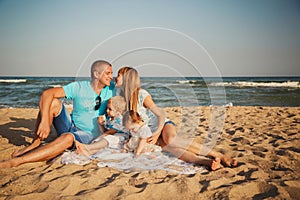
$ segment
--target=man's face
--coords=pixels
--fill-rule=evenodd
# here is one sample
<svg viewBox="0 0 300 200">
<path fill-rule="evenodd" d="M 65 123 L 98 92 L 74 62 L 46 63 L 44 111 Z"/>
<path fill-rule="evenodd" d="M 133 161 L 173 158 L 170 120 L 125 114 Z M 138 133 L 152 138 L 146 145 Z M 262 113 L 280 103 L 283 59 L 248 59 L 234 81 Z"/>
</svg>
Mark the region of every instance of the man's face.
<svg viewBox="0 0 300 200">
<path fill-rule="evenodd" d="M 109 86 L 113 77 L 113 73 L 112 68 L 111 66 L 107 66 L 105 70 L 101 73 L 99 81 L 103 84 Z"/>
</svg>

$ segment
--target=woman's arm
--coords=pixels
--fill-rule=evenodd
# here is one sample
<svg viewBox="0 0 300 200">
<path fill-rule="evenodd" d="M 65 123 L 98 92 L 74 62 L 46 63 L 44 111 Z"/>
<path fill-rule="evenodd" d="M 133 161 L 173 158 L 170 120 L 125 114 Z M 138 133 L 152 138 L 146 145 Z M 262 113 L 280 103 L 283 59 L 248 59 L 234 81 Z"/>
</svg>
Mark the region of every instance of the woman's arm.
<svg viewBox="0 0 300 200">
<path fill-rule="evenodd" d="M 151 112 L 157 116 L 158 120 L 158 128 L 154 131 L 152 136 L 147 140 L 148 143 L 155 144 L 157 141 L 164 127 L 165 119 L 165 115 L 162 109 L 157 106 L 152 99 L 150 95 L 149 95 L 145 98 L 144 103 L 144 107 L 145 107 L 150 110 L 151 110 Z"/>
</svg>

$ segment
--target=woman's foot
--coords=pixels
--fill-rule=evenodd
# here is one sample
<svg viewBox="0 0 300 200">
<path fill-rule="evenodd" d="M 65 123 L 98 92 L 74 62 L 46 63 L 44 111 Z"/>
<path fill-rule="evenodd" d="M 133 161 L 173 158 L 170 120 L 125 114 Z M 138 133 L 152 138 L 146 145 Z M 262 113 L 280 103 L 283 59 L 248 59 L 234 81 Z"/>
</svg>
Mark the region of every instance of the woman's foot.
<svg viewBox="0 0 300 200">
<path fill-rule="evenodd" d="M 221 162 L 220 158 L 214 158 L 216 159 L 212 161 L 211 166 L 211 170 L 214 171 L 215 171 L 221 168 L 222 166 L 221 167 Z"/>
<path fill-rule="evenodd" d="M 226 167 L 237 167 L 237 163 L 238 164 L 236 160 L 230 157 L 228 157 L 224 155 L 219 159 L 221 160 L 221 164 L 225 166 Z"/>
</svg>

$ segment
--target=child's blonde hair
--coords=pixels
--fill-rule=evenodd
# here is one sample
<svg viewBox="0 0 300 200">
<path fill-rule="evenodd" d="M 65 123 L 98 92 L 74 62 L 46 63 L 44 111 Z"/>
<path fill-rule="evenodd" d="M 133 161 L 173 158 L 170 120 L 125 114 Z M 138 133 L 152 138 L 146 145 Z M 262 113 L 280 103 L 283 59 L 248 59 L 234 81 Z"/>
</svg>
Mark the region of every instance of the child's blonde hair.
<svg viewBox="0 0 300 200">
<path fill-rule="evenodd" d="M 118 112 L 122 114 L 123 114 L 123 113 L 126 109 L 126 105 L 125 98 L 121 96 L 113 96 L 115 97 L 111 97 L 108 101 L 109 102 L 112 104 L 112 108 Z"/>
</svg>

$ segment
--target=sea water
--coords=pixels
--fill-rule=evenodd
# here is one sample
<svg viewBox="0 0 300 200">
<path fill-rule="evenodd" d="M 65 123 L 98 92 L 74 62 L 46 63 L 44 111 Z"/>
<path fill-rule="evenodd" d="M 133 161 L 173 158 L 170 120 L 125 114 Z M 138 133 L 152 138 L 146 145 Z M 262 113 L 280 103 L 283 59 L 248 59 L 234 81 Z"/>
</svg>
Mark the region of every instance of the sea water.
<svg viewBox="0 0 300 200">
<path fill-rule="evenodd" d="M 186 106 L 199 106 L 222 105 L 245 106 L 275 106 L 300 107 L 300 77 L 210 77 L 206 78 L 198 77 L 141 77 L 142 87 L 149 91 L 157 105 L 163 107 Z M 75 77 L 0 77 L 0 107 L 20 107 L 37 108 L 40 96 L 43 90 L 50 88 L 61 86 L 80 79 Z M 72 102 L 64 100 L 67 105 Z M 79 78 L 81 79 L 89 79 L 87 78 Z"/>
</svg>

